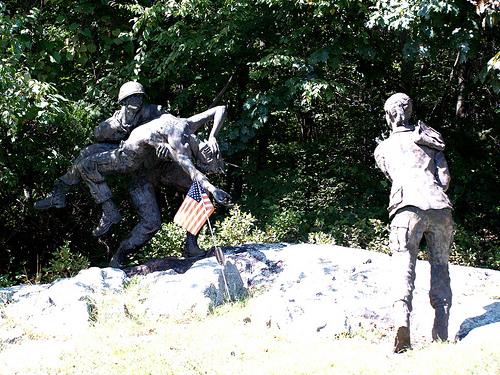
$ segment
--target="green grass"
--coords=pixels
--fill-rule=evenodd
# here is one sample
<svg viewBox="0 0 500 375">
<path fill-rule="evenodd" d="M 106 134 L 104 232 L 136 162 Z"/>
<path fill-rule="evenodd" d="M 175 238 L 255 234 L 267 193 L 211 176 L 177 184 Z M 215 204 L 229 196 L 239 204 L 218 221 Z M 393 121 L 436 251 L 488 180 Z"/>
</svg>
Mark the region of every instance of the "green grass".
<svg viewBox="0 0 500 375">
<path fill-rule="evenodd" d="M 215 374 L 384 374 L 448 374 L 494 374 L 500 371 L 500 354 L 496 348 L 474 347 L 461 344 L 430 344 L 404 354 L 392 355 L 390 338 L 376 332 L 362 332 L 344 337 L 319 337 L 315 335 L 290 335 L 258 318 L 249 303 L 244 302 L 224 306 L 205 317 L 187 316 L 180 320 L 168 319 L 153 321 L 137 314 L 140 302 L 133 298 L 125 299 L 128 314 L 116 314 L 116 296 L 109 295 L 96 303 L 98 311 L 94 325 L 84 334 L 78 337 L 55 337 L 27 335 L 16 343 L 0 345 L 0 374 Z M 125 293 L 134 296 L 137 292 L 133 286 Z"/>
</svg>

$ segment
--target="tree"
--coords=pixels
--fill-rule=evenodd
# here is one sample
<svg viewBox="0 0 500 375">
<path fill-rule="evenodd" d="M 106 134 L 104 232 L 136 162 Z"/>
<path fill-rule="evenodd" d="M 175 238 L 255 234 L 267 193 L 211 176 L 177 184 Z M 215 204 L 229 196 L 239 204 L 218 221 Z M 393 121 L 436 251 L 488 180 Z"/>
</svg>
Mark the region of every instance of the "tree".
<svg viewBox="0 0 500 375">
<path fill-rule="evenodd" d="M 380 248 L 384 242 L 386 183 L 374 166 L 372 154 L 378 137 L 384 137 L 383 101 L 391 94 L 403 90 L 415 100 L 416 116 L 442 132 L 447 140 L 447 153 L 454 178 L 451 192 L 458 228 L 455 260 L 463 263 L 497 266 L 499 207 L 494 193 L 498 182 L 498 95 L 499 89 L 498 12 L 493 1 L 452 1 L 421 0 L 412 2 L 376 1 L 273 0 L 129 1 L 54 0 L 30 2 L 5 1 L 0 4 L 0 87 L 5 94 L 0 99 L 1 126 L 0 151 L 0 201 L 6 209 L 0 213 L 0 273 L 10 273 L 35 272 L 37 256 L 42 266 L 48 263 L 48 255 L 68 241 L 95 264 L 106 264 L 106 247 L 114 247 L 121 233 L 116 233 L 97 243 L 84 228 L 91 228 L 94 214 L 84 192 L 73 195 L 77 202 L 65 211 L 38 215 L 31 208 L 33 201 L 49 190 L 54 179 L 61 174 L 80 148 L 91 142 L 92 128 L 115 109 L 117 88 L 126 80 L 137 79 L 148 88 L 150 102 L 161 104 L 177 115 L 188 116 L 212 106 L 216 100 L 229 106 L 228 122 L 222 132 L 222 149 L 229 161 L 242 167 L 229 170 L 225 182 L 242 207 L 256 217 L 260 227 L 290 240 L 306 240 L 309 233 L 322 233 L 342 244 Z M 118 179 L 115 192 L 129 211 Z M 133 214 L 127 214 L 125 225 L 133 220 Z"/>
</svg>

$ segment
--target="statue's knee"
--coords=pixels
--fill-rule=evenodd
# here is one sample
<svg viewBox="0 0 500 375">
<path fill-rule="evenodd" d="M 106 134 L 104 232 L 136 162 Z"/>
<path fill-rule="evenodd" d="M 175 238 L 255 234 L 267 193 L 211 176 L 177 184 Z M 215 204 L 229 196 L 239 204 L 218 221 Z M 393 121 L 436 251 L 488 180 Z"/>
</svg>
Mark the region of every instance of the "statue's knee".
<svg viewBox="0 0 500 375">
<path fill-rule="evenodd" d="M 88 159 L 87 158 L 83 158 L 83 159 L 76 162 L 74 166 L 79 173 L 83 178 L 87 178 L 92 177 L 92 166 Z"/>
<path fill-rule="evenodd" d="M 73 167 L 79 172 L 77 173 L 83 174 L 85 173 L 85 169 L 83 163 L 84 165 L 84 159 L 80 159 L 75 161 Z"/>
<path fill-rule="evenodd" d="M 452 292 L 449 286 L 443 285 L 445 286 L 431 287 L 429 294 L 429 299 L 430 303 L 433 308 L 444 307 L 450 307 L 452 304 Z"/>
</svg>

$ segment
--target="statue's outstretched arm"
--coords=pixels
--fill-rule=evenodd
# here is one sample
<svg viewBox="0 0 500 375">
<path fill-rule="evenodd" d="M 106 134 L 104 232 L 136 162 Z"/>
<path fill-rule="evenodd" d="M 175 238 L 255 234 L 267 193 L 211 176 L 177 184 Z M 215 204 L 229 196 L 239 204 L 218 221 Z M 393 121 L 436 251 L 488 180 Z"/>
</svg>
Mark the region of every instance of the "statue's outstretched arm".
<svg viewBox="0 0 500 375">
<path fill-rule="evenodd" d="M 200 126 L 212 120 L 213 120 L 213 125 L 209 137 L 212 138 L 216 137 L 225 119 L 226 115 L 226 106 L 218 106 L 210 109 L 201 113 L 192 116 L 187 119 L 189 124 L 191 132 L 194 133 L 198 130 Z"/>
</svg>

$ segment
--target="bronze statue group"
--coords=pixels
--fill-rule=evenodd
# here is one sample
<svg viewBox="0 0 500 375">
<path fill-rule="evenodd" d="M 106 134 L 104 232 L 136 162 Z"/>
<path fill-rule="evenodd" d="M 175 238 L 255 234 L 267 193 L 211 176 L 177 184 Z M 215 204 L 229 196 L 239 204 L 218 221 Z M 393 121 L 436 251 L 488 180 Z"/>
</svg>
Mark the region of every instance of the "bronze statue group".
<svg viewBox="0 0 500 375">
<path fill-rule="evenodd" d="M 34 203 L 36 209 L 65 208 L 67 192 L 82 181 L 88 186 L 93 199 L 102 206 L 102 216 L 92 235 L 101 236 L 121 220 L 120 212 L 112 200 L 112 193 L 106 182 L 106 175 L 123 174 L 127 176 L 130 196 L 140 220 L 119 246 L 109 262 L 111 267 L 121 267 L 128 254 L 146 244 L 161 227 L 161 216 L 155 193 L 155 186 L 165 185 L 185 193 L 195 181 L 203 192 L 208 192 L 218 204 L 229 205 L 231 200 L 229 194 L 211 184 L 206 174 L 222 171 L 223 164 L 216 139 L 226 115 L 226 107 L 218 106 L 187 118 L 175 117 L 158 105 L 145 104 L 146 93 L 141 83 L 130 81 L 121 86 L 117 99 L 122 108 L 95 128 L 95 143 L 84 148 L 64 175 L 56 180 L 53 190 L 47 197 Z M 384 106 L 387 122 L 393 132 L 377 146 L 374 154 L 377 165 L 392 183 L 388 211 L 391 219 L 389 245 L 392 253 L 394 296 L 393 315 L 395 327 L 394 352 L 399 353 L 411 348 L 410 335 L 410 321 L 417 255 L 422 237 L 426 240 L 431 268 L 430 302 L 435 311 L 432 340 L 447 340 L 449 313 L 452 301 L 448 263 L 453 234 L 452 206 L 446 194 L 450 179 L 447 163 L 443 152 L 445 145 L 440 133 L 420 121 L 411 124 L 412 100 L 404 93 L 397 93 L 388 98 Z M 191 257 L 206 254 L 198 247 L 196 235 L 188 232 L 185 244 L 185 257 Z M 201 126 L 210 122 L 212 125 L 208 140 L 200 140 L 195 133 Z"/>
</svg>

